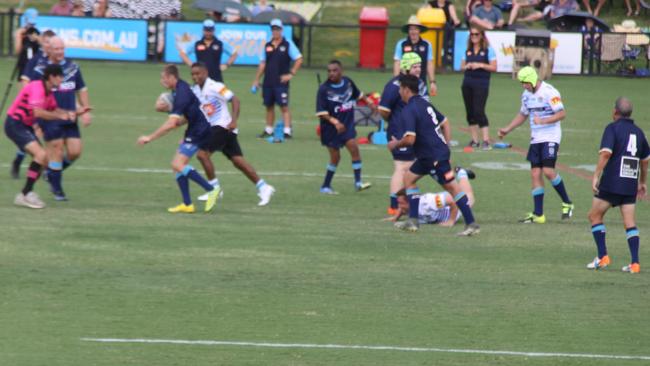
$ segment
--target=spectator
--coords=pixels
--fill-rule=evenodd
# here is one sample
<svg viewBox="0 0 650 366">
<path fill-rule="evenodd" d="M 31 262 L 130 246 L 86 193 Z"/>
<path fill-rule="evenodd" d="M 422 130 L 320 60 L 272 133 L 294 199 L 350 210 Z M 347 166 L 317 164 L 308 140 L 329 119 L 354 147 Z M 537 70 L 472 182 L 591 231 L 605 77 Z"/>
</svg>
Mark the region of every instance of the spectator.
<svg viewBox="0 0 650 366">
<path fill-rule="evenodd" d="M 631 15 L 638 16 L 640 13 L 640 0 L 635 0 L 636 9 L 633 13 L 631 5 L 630 0 L 625 0 L 626 8 L 627 6 L 627 11 L 626 16 L 628 17 L 633 16 Z"/>
<path fill-rule="evenodd" d="M 203 37 L 185 50 L 179 48 L 179 54 L 184 63 L 191 67 L 193 63 L 188 55 L 194 53 L 197 61 L 203 63 L 207 68 L 210 79 L 219 82 L 223 82 L 222 70 L 223 72 L 234 63 L 237 57 L 237 50 L 232 48 L 229 43 L 223 42 L 215 36 L 215 23 L 210 19 L 206 19 L 203 23 Z M 228 55 L 228 59 L 226 63 L 222 65 L 222 54 Z"/>
<path fill-rule="evenodd" d="M 95 17 L 110 17 L 112 16 L 111 12 L 109 8 L 108 0 L 97 0 L 94 4 L 92 10 L 92 16 Z"/>
<path fill-rule="evenodd" d="M 570 12 L 579 10 L 579 6 L 575 0 L 554 0 L 549 13 L 550 18 L 553 19 L 564 15 Z"/>
<path fill-rule="evenodd" d="M 469 20 L 475 9 L 480 5 L 481 5 L 482 0 L 467 0 L 467 2 L 464 10 L 464 14 L 465 20 L 468 26 L 469 26 Z"/>
<path fill-rule="evenodd" d="M 501 10 L 493 6 L 492 0 L 483 0 L 483 5 L 477 7 L 470 18 L 470 24 L 485 29 L 492 30 L 490 29 L 500 28 L 503 26 L 504 22 L 502 15 Z"/>
<path fill-rule="evenodd" d="M 267 0 L 259 0 L 255 5 L 251 7 L 251 12 L 253 16 L 253 17 L 263 12 L 275 10 L 273 6 L 268 4 Z"/>
<path fill-rule="evenodd" d="M 458 17 L 457 18 L 456 10 L 454 6 L 451 1 L 445 0 L 433 0 L 428 2 L 431 8 L 435 8 L 442 9 L 445 14 L 446 20 L 446 25 L 453 27 L 458 27 L 461 23 Z"/>
<path fill-rule="evenodd" d="M 67 16 L 71 15 L 73 9 L 73 5 L 67 0 L 60 0 L 50 8 L 49 14 L 52 15 L 63 16 Z"/>
<path fill-rule="evenodd" d="M 547 12 L 546 8 L 551 5 L 549 0 L 515 0 L 509 17 L 508 26 L 512 26 L 518 19 L 519 13 L 523 10 L 530 8 L 534 10 L 531 13 L 527 14 L 520 19 L 525 22 L 531 22 L 536 21 L 542 19 Z"/>
<path fill-rule="evenodd" d="M 427 27 L 424 26 L 415 15 L 412 15 L 404 26 L 402 26 L 402 32 L 407 34 L 407 37 L 398 40 L 396 44 L 393 58 L 394 60 L 393 75 L 396 76 L 400 74 L 400 65 L 402 57 L 405 53 L 413 52 L 418 54 L 422 61 L 420 79 L 426 83 L 428 78 L 429 82 L 428 86 L 428 90 L 431 95 L 436 95 L 437 89 L 435 78 L 435 66 L 432 47 L 431 43 L 421 37 L 421 33 L 427 31 Z"/>
<path fill-rule="evenodd" d="M 598 27 L 594 22 L 593 18 L 586 18 L 585 23 L 580 29 L 580 30 L 583 35 L 583 47 L 585 51 L 585 57 L 588 57 L 590 51 L 596 55 L 600 55 L 600 40 L 603 30 Z"/>
<path fill-rule="evenodd" d="M 73 3 L 72 9 L 71 16 L 80 17 L 82 17 L 86 15 L 84 11 L 83 4 L 83 0 L 75 0 Z"/>
</svg>

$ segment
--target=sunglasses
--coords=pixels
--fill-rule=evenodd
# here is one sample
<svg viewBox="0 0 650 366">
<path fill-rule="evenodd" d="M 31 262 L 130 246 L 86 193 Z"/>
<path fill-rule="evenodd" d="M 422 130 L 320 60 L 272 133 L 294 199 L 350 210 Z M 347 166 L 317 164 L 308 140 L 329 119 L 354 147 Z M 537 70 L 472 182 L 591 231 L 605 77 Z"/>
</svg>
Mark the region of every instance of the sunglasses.
<svg viewBox="0 0 650 366">
<path fill-rule="evenodd" d="M 482 34 L 478 33 L 470 33 L 471 36 L 479 36 Z"/>
</svg>

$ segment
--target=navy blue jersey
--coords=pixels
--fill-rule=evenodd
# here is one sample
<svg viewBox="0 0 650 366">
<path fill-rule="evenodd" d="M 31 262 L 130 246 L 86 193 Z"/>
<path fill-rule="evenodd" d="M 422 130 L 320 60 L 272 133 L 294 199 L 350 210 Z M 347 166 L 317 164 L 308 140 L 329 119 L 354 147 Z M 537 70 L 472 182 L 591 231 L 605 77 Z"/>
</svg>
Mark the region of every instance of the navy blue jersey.
<svg viewBox="0 0 650 366">
<path fill-rule="evenodd" d="M 362 94 L 352 80 L 344 76 L 339 83 L 335 84 L 328 80 L 320 86 L 317 94 L 316 107 L 316 112 L 317 116 L 327 114 L 338 119 L 342 123 L 347 126 L 354 125 L 354 108 L 356 101 L 360 98 Z"/>
<path fill-rule="evenodd" d="M 36 66 L 40 63 L 47 62 L 47 57 L 41 48 L 26 64 L 21 71 L 21 78 L 28 79 L 30 74 L 32 73 Z"/>
<path fill-rule="evenodd" d="M 290 72 L 291 62 L 296 60 L 302 57 L 301 53 L 293 42 L 293 41 L 283 38 L 277 47 L 274 47 L 273 42 L 269 41 L 265 46 L 265 52 L 262 53 L 260 61 L 266 62 L 265 64 L 263 87 L 273 87 L 285 85 L 289 83 L 282 83 L 280 79 L 282 75 L 289 74 Z"/>
<path fill-rule="evenodd" d="M 622 118 L 609 124 L 604 131 L 600 147 L 600 151 L 607 151 L 612 154 L 602 173 L 599 185 L 599 190 L 622 195 L 636 195 L 638 187 L 638 180 L 640 169 L 640 160 L 646 160 L 650 159 L 650 149 L 643 131 L 635 125 L 632 119 Z"/>
<path fill-rule="evenodd" d="M 79 66 L 74 62 L 68 59 L 64 59 L 60 64 L 63 70 L 64 78 L 60 86 L 55 90 L 54 94 L 59 108 L 72 111 L 76 110 L 76 92 L 86 88 Z M 46 58 L 42 58 L 37 61 L 36 66 L 31 70 L 27 70 L 25 76 L 31 80 L 41 80 L 45 69 L 52 62 Z"/>
<path fill-rule="evenodd" d="M 197 143 L 204 138 L 210 132 L 210 126 L 205 116 L 200 108 L 201 104 L 199 100 L 192 91 L 188 83 L 179 79 L 172 94 L 174 101 L 170 115 L 174 115 L 180 117 L 185 117 L 188 122 L 187 128 L 185 132 L 185 142 L 193 143 Z"/>
<path fill-rule="evenodd" d="M 397 139 L 401 139 L 403 137 L 404 131 L 400 121 L 400 115 L 402 110 L 406 104 L 402 100 L 399 91 L 400 86 L 399 81 L 399 76 L 396 76 L 389 81 L 385 86 L 383 90 L 379 104 L 379 109 L 390 112 L 389 124 L 387 130 L 388 137 L 393 136 Z M 426 83 L 420 79 L 419 82 L 419 94 L 424 98 L 428 97 Z"/>
<path fill-rule="evenodd" d="M 446 117 L 438 111 L 424 98 L 420 96 L 413 96 L 401 112 L 401 120 L 404 127 L 404 136 L 411 135 L 415 136 L 415 142 L 413 146 L 415 154 L 418 159 L 431 159 L 437 161 L 449 160 L 450 156 L 450 151 L 442 134 L 441 125 L 446 122 Z"/>
</svg>

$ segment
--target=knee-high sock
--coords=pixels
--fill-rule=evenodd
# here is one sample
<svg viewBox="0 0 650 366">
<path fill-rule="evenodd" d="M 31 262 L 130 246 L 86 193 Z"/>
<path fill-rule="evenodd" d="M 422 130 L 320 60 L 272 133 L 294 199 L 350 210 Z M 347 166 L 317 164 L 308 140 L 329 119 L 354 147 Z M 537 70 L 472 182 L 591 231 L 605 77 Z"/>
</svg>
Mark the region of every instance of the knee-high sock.
<svg viewBox="0 0 650 366">
<path fill-rule="evenodd" d="M 598 258 L 601 258 L 607 255 L 606 240 L 606 229 L 604 224 L 601 223 L 593 225 L 592 226 L 591 230 L 597 247 L 598 254 Z"/>
<path fill-rule="evenodd" d="M 53 191 L 58 193 L 63 191 L 62 186 L 62 172 L 63 166 L 61 162 L 54 162 L 52 161 L 48 163 L 47 177 Z"/>
<path fill-rule="evenodd" d="M 397 194 L 395 193 L 391 193 L 390 196 L 390 208 L 395 209 L 399 208 L 398 207 L 398 203 Z"/>
<path fill-rule="evenodd" d="M 406 189 L 406 192 L 409 203 L 409 218 L 412 219 L 417 220 L 419 216 L 419 210 L 420 192 L 417 187 L 410 189 Z"/>
<path fill-rule="evenodd" d="M 190 205 L 193 203 L 192 202 L 189 189 L 189 181 L 187 177 L 181 173 L 176 173 L 176 180 L 182 195 L 183 203 L 186 205 Z"/>
<path fill-rule="evenodd" d="M 27 176 L 25 185 L 22 191 L 25 195 L 33 190 L 33 186 L 40 176 L 42 167 L 38 162 L 32 161 L 27 171 Z"/>
<path fill-rule="evenodd" d="M 354 177 L 355 185 L 360 185 L 361 183 L 361 177 L 362 161 L 360 160 L 355 160 L 357 161 L 352 161 L 352 166 L 354 173 Z"/>
<path fill-rule="evenodd" d="M 639 233 L 637 227 L 626 228 L 626 234 L 629 248 L 631 256 L 631 263 L 639 263 L 639 248 L 640 244 Z"/>
<path fill-rule="evenodd" d="M 557 174 L 556 178 L 551 181 L 552 184 L 554 188 L 564 203 L 568 203 L 568 204 L 572 203 L 568 196 L 566 189 L 561 176 Z"/>
<path fill-rule="evenodd" d="M 322 186 L 323 187 L 331 187 L 331 183 L 334 176 L 336 172 L 337 166 L 337 165 L 329 163 L 327 166 L 326 173 Z"/>
<path fill-rule="evenodd" d="M 462 214 L 466 225 L 474 223 L 475 221 L 472 210 L 469 205 L 469 201 L 466 194 L 464 192 L 460 192 L 453 198 Z"/>
<path fill-rule="evenodd" d="M 544 215 L 543 214 L 544 189 L 543 187 L 536 187 L 531 192 L 533 197 L 534 203 L 534 209 L 533 213 L 538 216 Z"/>
<path fill-rule="evenodd" d="M 182 171 L 181 174 L 185 176 L 198 184 L 207 191 L 211 191 L 215 188 L 195 170 L 191 165 L 186 165 Z"/>
</svg>

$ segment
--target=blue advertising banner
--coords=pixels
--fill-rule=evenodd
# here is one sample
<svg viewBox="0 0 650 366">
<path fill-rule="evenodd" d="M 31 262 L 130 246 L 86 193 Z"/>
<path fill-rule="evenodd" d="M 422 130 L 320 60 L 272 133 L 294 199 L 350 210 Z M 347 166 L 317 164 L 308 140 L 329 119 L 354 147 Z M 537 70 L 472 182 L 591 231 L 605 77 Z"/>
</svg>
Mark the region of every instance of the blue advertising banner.
<svg viewBox="0 0 650 366">
<path fill-rule="evenodd" d="M 145 61 L 147 56 L 147 23 L 143 20 L 126 20 L 99 18 L 44 16 L 38 16 L 37 27 L 41 32 L 51 29 L 64 40 L 66 48 L 66 57 L 82 59 L 121 60 L 134 61 Z"/>
<path fill-rule="evenodd" d="M 234 49 L 238 50 L 238 57 L 234 64 L 243 65 L 257 65 L 264 50 L 265 43 L 269 41 L 271 37 L 271 30 L 268 25 L 258 24 L 235 24 L 217 23 L 215 34 L 222 42 L 227 43 Z M 165 44 L 164 61 L 174 63 L 182 63 L 178 50 L 182 49 L 187 52 L 188 48 L 192 48 L 195 42 L 202 38 L 202 23 L 198 22 L 167 22 L 165 29 Z M 283 29 L 284 38 L 291 39 L 292 35 L 292 27 L 286 24 Z M 222 56 L 222 64 L 226 61 L 229 56 L 224 53 Z M 188 53 L 192 61 L 195 61 L 195 55 L 192 53 Z"/>
</svg>

